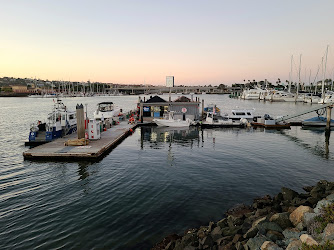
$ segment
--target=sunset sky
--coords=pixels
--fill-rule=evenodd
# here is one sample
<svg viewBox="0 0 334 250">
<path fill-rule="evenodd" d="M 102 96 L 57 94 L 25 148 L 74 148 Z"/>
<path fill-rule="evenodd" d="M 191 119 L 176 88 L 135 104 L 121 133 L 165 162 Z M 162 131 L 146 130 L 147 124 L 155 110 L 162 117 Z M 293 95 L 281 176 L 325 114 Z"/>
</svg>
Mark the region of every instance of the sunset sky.
<svg viewBox="0 0 334 250">
<path fill-rule="evenodd" d="M 53 80 L 94 81 L 120 83 L 165 85 L 166 75 L 175 75 L 175 85 L 231 84 L 245 80 L 260 80 L 267 79 L 274 82 L 279 78 L 283 81 L 289 78 L 290 66 L 290 57 L 294 54 L 293 79 L 297 82 L 297 69 L 299 65 L 299 55 L 302 54 L 301 78 L 308 82 L 310 71 L 312 81 L 329 44 L 326 78 L 332 78 L 334 74 L 334 0 L 255 1 L 191 0 L 152 0 L 86 1 L 62 0 L 56 1 L 34 0 L 11 1 L 0 0 L 1 11 L 0 20 L 1 41 L 0 46 L 0 76 L 29 77 Z"/>
</svg>

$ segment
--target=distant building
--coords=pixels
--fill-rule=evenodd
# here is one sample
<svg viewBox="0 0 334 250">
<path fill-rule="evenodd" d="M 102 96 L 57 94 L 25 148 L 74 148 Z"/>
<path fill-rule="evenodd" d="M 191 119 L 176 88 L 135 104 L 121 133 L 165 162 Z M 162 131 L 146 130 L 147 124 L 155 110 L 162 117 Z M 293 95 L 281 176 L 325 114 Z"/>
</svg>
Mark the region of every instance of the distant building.
<svg viewBox="0 0 334 250">
<path fill-rule="evenodd" d="M 27 93 L 29 92 L 27 88 L 27 86 L 11 86 L 13 92 L 18 93 Z"/>
<path fill-rule="evenodd" d="M 174 87 L 174 76 L 166 76 L 166 87 Z"/>
</svg>

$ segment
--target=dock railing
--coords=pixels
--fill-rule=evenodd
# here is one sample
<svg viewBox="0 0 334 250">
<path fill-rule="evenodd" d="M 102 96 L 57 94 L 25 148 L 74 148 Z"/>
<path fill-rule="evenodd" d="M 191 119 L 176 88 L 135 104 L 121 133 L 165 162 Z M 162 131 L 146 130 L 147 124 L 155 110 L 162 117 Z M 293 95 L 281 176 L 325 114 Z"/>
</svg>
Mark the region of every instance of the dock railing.
<svg viewBox="0 0 334 250">
<path fill-rule="evenodd" d="M 334 104 L 332 101 L 331 103 L 325 104 L 318 104 L 320 105 L 311 109 L 307 110 L 291 115 L 286 115 L 282 117 L 276 119 L 277 122 L 285 121 L 290 119 L 298 117 L 309 113 L 314 112 L 318 110 L 324 109 L 328 107 L 333 106 Z"/>
</svg>

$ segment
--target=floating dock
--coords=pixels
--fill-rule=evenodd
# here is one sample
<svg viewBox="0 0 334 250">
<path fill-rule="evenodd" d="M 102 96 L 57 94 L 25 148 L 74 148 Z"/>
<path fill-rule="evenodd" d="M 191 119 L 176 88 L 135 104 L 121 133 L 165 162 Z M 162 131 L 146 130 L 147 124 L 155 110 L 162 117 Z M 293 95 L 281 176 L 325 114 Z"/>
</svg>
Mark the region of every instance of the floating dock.
<svg viewBox="0 0 334 250">
<path fill-rule="evenodd" d="M 89 144 L 85 146 L 65 146 L 65 142 L 70 139 L 76 139 L 78 134 L 72 134 L 68 136 L 61 138 L 55 140 L 46 144 L 38 146 L 28 150 L 23 153 L 24 159 L 31 160 L 45 160 L 68 161 L 81 161 L 79 160 L 97 161 L 109 152 L 114 148 L 134 130 L 138 126 L 133 124 L 129 124 L 124 121 L 119 124 L 112 127 L 106 131 L 101 132 L 101 138 L 97 140 L 90 140 Z"/>
</svg>

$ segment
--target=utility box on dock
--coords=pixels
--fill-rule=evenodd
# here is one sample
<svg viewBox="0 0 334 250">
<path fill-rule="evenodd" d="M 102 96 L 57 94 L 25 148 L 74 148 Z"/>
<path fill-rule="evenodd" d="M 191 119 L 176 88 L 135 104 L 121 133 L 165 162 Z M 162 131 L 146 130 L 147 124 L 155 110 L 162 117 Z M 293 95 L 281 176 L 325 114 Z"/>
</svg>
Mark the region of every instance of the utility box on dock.
<svg viewBox="0 0 334 250">
<path fill-rule="evenodd" d="M 88 129 L 89 139 L 92 140 L 96 140 L 101 138 L 100 123 L 100 122 L 93 119 L 90 119 L 88 125 Z"/>
</svg>

